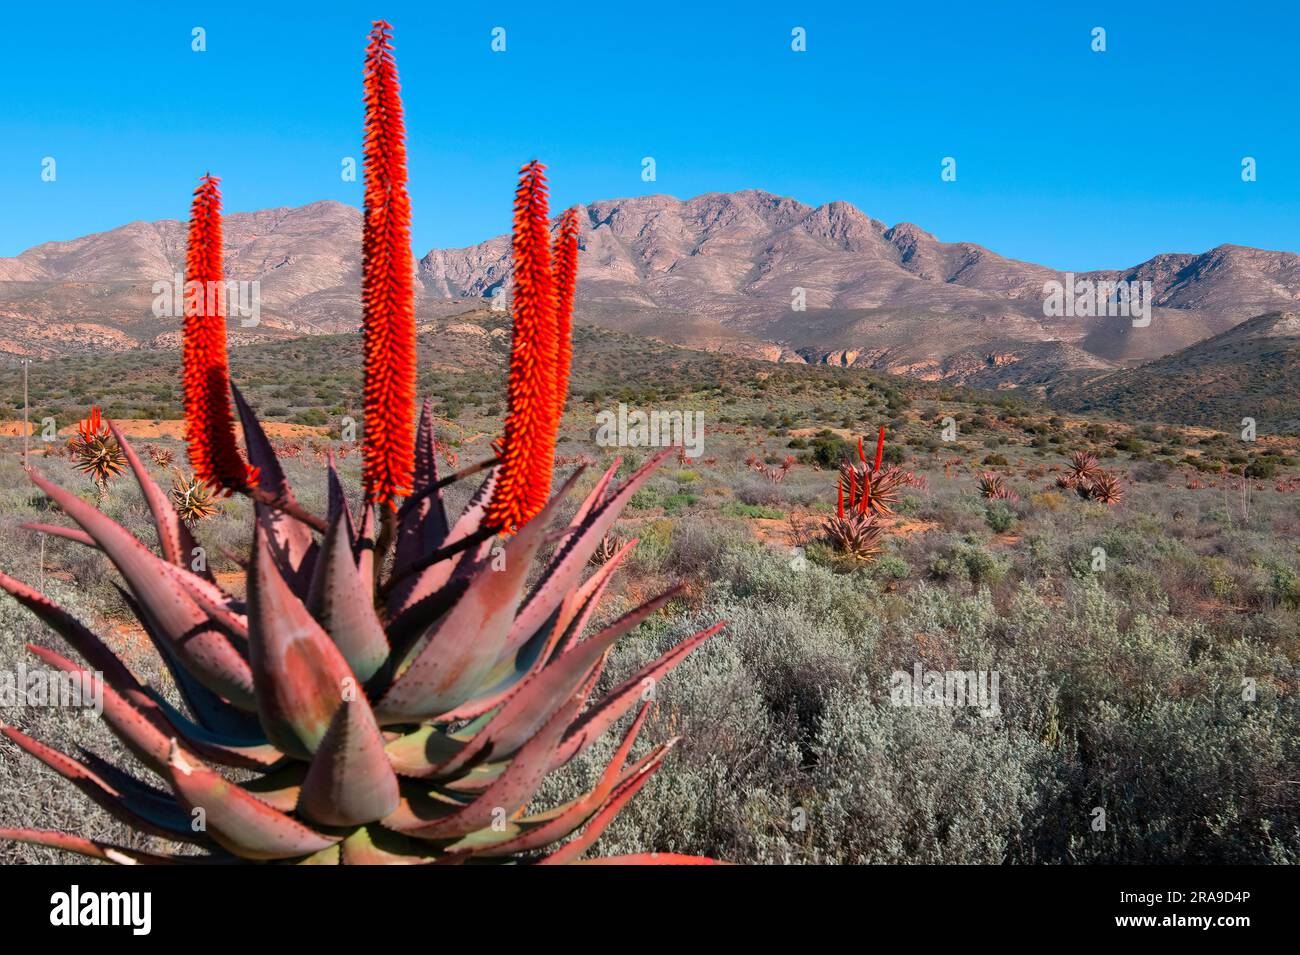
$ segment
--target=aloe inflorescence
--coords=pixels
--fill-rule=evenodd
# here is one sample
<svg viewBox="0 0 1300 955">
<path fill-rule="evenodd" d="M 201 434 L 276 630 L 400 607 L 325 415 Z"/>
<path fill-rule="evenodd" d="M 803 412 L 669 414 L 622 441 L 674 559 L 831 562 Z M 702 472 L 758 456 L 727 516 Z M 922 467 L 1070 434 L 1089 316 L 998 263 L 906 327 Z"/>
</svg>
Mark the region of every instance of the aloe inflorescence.
<svg viewBox="0 0 1300 955">
<path fill-rule="evenodd" d="M 540 811 L 531 807 L 546 775 L 574 759 L 641 702 L 646 684 L 658 681 L 723 625 L 699 631 L 592 700 L 613 644 L 678 595 L 674 587 L 593 632 L 587 631 L 614 573 L 634 542 L 604 553 L 615 519 L 672 449 L 663 449 L 617 485 L 618 461 L 598 478 L 565 526 L 551 528 L 584 471 L 575 471 L 552 498 L 550 476 L 568 366 L 577 217 L 564 217 L 551 276 L 541 166 L 527 165 L 517 207 L 515 243 L 516 293 L 507 426 L 500 460 L 441 475 L 430 402 L 412 425 L 403 369 L 378 369 L 375 363 L 404 361 L 415 318 L 402 299 L 405 269 L 391 244 L 406 236 L 399 162 L 400 109 L 387 24 L 376 23 L 367 60 L 367 164 L 386 164 L 366 176 L 366 413 L 365 500 L 353 508 L 328 457 L 328 513 L 316 516 L 299 505 L 270 440 L 227 372 L 223 329 L 208 314 L 187 316 L 187 418 L 192 460 L 203 482 L 253 499 L 253 523 L 244 600 L 218 585 L 190 529 L 118 429 L 108 425 L 143 493 L 157 530 L 157 554 L 102 512 L 34 471 L 30 479 L 79 526 L 33 525 L 102 551 L 124 579 L 123 594 L 176 680 L 184 709 L 142 684 L 101 638 L 50 599 L 4 573 L 0 585 L 62 636 L 84 662 L 29 644 L 45 665 L 78 674 L 103 692 L 105 723 L 156 780 L 148 782 L 85 751 L 79 758 L 58 752 L 15 728 L 0 725 L 2 734 L 133 828 L 195 848 L 147 853 L 78 834 L 36 829 L 0 829 L 0 836 L 120 863 L 397 863 L 578 861 L 665 759 L 674 739 L 633 754 L 651 703 L 642 704 L 589 792 Z M 205 179 L 196 206 L 200 237 L 220 236 L 214 180 Z M 482 484 L 459 515 L 449 514 L 442 493 L 449 483 L 487 470 Z M 242 425 L 246 464 L 221 416 L 232 397 Z M 591 861 L 711 861 L 664 854 Z M 212 275 L 218 261 L 191 254 L 196 272 Z M 384 283 L 399 291 L 381 302 Z M 596 554 L 608 559 L 587 575 Z"/>
</svg>

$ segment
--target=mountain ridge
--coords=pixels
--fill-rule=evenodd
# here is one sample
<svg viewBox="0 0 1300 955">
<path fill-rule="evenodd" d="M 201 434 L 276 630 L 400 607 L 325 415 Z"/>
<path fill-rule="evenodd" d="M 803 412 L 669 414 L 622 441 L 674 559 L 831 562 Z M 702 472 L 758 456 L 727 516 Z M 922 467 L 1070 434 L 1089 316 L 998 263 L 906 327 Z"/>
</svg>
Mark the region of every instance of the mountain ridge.
<svg viewBox="0 0 1300 955">
<path fill-rule="evenodd" d="M 1135 328 L 1128 319 L 1048 317 L 1043 308 L 1044 282 L 1063 281 L 1065 272 L 1001 255 L 973 242 L 943 242 L 914 222 L 883 223 L 842 200 L 813 206 L 759 189 L 706 193 L 684 200 L 661 194 L 580 204 L 581 241 L 577 319 L 676 344 L 775 360 L 867 366 L 879 371 L 992 387 L 1044 388 L 1069 377 L 1115 370 L 1158 358 L 1223 332 L 1249 317 L 1300 302 L 1300 255 L 1227 244 L 1199 253 L 1165 252 L 1128 268 L 1075 273 L 1076 280 L 1150 281 L 1155 305 L 1150 328 Z M 41 355 L 98 348 L 165 347 L 173 343 L 180 319 L 153 317 L 151 288 L 184 268 L 185 224 L 172 219 L 134 222 L 93 235 L 35 246 L 0 263 L 0 347 L 12 353 Z M 262 322 L 235 332 L 245 339 L 354 330 L 360 321 L 360 210 L 335 200 L 231 214 L 225 218 L 227 276 L 261 284 Z M 510 237 L 497 236 L 468 247 L 431 250 L 418 259 L 416 301 L 420 321 L 482 306 L 510 282 Z"/>
</svg>

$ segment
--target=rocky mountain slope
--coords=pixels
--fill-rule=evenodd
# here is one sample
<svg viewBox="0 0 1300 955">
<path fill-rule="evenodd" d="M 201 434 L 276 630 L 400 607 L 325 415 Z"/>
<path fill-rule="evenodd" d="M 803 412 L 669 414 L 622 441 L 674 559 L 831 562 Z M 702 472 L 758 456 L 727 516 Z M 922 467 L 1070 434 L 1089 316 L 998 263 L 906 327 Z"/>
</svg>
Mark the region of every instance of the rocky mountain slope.
<svg viewBox="0 0 1300 955">
<path fill-rule="evenodd" d="M 1161 357 L 1220 333 L 1260 312 L 1293 307 L 1300 295 L 1300 255 L 1225 245 L 1201 254 L 1164 254 L 1126 270 L 1080 273 L 1075 280 L 1151 281 L 1155 308 L 1149 327 L 1134 327 L 1128 318 L 1044 316 L 1044 283 L 1066 279 L 1053 269 L 1008 259 L 973 243 L 945 243 L 909 222 L 889 226 L 840 201 L 816 207 L 760 191 L 705 194 L 685 201 L 662 195 L 603 201 L 581 207 L 582 239 L 579 320 L 665 341 L 772 360 L 849 365 L 986 387 L 1044 387 Z M 106 233 L 38 246 L 0 264 L 0 348 L 35 355 L 174 344 L 179 319 L 153 315 L 153 283 L 171 278 L 184 264 L 183 222 L 132 223 Z M 233 329 L 242 340 L 351 330 L 359 322 L 360 212 L 331 201 L 295 208 L 231 214 L 226 221 L 227 275 L 261 283 L 261 321 L 258 327 Z M 481 306 L 509 282 L 509 240 L 503 235 L 466 249 L 435 249 L 419 260 L 417 308 L 423 321 Z"/>
</svg>

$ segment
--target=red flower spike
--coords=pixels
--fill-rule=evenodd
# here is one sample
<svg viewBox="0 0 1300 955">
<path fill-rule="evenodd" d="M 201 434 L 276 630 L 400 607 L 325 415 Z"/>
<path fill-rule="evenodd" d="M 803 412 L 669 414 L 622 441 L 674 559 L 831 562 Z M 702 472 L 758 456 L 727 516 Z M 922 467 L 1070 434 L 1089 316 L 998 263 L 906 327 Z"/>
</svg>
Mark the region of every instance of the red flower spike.
<svg viewBox="0 0 1300 955">
<path fill-rule="evenodd" d="M 837 511 L 838 517 L 842 520 L 844 517 L 844 486 L 842 478 L 838 481 L 838 492 Z"/>
<path fill-rule="evenodd" d="M 404 122 L 389 23 L 375 20 L 365 60 L 364 216 L 362 242 L 362 281 L 365 427 L 363 457 L 363 480 L 368 501 L 395 509 L 397 499 L 410 493 L 413 480 L 415 436 L 415 377 L 416 339 L 414 305 L 414 268 L 410 240 L 410 203 L 408 198 Z"/>
<path fill-rule="evenodd" d="M 874 466 L 874 471 L 879 472 L 882 466 L 883 450 L 886 427 L 882 425 L 879 430 Z"/>
<path fill-rule="evenodd" d="M 858 450 L 861 463 L 864 465 L 866 464 L 866 459 L 863 444 L 863 440 L 861 436 L 859 436 L 858 443 Z"/>
<path fill-rule="evenodd" d="M 543 166 L 535 160 L 523 167 L 516 197 L 512 250 L 514 283 L 513 326 L 508 393 L 509 404 L 497 483 L 484 522 L 503 531 L 514 531 L 538 513 L 549 499 L 558 425 L 556 392 L 558 349 L 554 284 L 551 269 L 546 185 Z"/>
<path fill-rule="evenodd" d="M 221 209 L 219 179 L 205 174 L 194 194 L 189 225 L 183 324 L 182 370 L 186 423 L 185 433 L 190 461 L 197 477 L 213 488 L 227 492 L 247 489 L 257 473 L 244 462 L 237 447 L 232 411 L 227 352 Z"/>
<path fill-rule="evenodd" d="M 578 266 L 579 221 L 577 207 L 572 207 L 563 214 L 554 250 L 557 351 L 555 392 L 556 396 L 555 416 L 557 423 L 562 417 L 568 393 L 569 375 L 572 356 L 572 325 Z"/>
<path fill-rule="evenodd" d="M 852 508 L 855 502 L 856 494 L 856 472 L 850 469 L 850 476 L 849 499 L 850 508 Z"/>
<path fill-rule="evenodd" d="M 92 406 L 90 414 L 78 424 L 78 432 L 83 441 L 89 441 L 101 433 L 103 429 L 102 424 L 101 412 L 99 406 Z"/>
</svg>

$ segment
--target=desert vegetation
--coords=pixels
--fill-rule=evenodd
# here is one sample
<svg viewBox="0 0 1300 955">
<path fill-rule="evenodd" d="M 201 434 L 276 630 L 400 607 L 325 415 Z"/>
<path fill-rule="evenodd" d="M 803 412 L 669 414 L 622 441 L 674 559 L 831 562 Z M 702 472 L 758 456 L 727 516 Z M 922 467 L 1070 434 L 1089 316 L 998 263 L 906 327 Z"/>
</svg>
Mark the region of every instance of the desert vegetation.
<svg viewBox="0 0 1300 955">
<path fill-rule="evenodd" d="M 1295 664 L 1300 648 L 1300 509 L 1293 443 L 1267 436 L 1253 446 L 1206 431 L 1059 416 L 1023 400 L 816 368 L 778 367 L 760 382 L 720 356 L 713 383 L 684 389 L 659 404 L 703 409 L 707 426 L 703 457 L 663 466 L 637 493 L 611 531 L 606 560 L 627 540 L 638 540 L 616 571 L 596 626 L 614 619 L 638 599 L 684 579 L 689 587 L 614 650 L 596 693 L 610 689 L 680 639 L 722 618 L 730 624 L 659 685 L 644 737 L 683 736 L 670 758 L 602 836 L 594 852 L 676 851 L 741 861 L 840 862 L 1294 862 L 1298 820 Z M 25 557 L 11 572 L 44 589 L 129 655 L 134 670 L 180 705 L 165 668 L 136 626 L 100 557 L 72 542 L 47 536 L 42 567 L 38 537 L 20 524 L 52 519 L 47 505 L 19 474 L 18 438 L 5 438 L 3 551 Z M 902 491 L 872 560 L 847 560 L 822 538 L 821 525 L 835 513 L 839 464 L 858 461 L 857 440 L 888 421 L 884 456 L 920 479 Z M 576 335 L 573 393 L 557 443 L 557 483 L 589 461 L 576 496 L 621 452 L 629 475 L 646 452 L 594 445 L 594 415 L 618 395 L 600 381 L 609 360 L 600 336 Z M 52 825 L 145 847 L 49 771 L 19 769 L 15 755 L 0 762 L 7 825 Z M 997 670 L 1002 676 L 1000 713 L 891 705 L 889 675 L 920 663 L 928 670 Z M 471 461 L 504 421 L 488 402 L 504 368 L 445 373 L 448 395 L 464 396 L 458 417 L 435 416 L 433 429 L 448 451 Z M 196 526 L 220 581 L 239 594 L 243 573 L 230 556 L 246 553 L 251 505 L 239 497 L 219 500 L 217 514 Z M 103 729 L 34 710 L 14 714 L 19 727 L 62 748 L 81 742 L 105 757 L 129 759 Z M 321 461 L 337 419 L 331 421 L 282 463 L 305 508 L 325 511 Z M 619 740 L 615 731 L 547 783 L 538 798 L 560 802 L 592 783 Z M 1110 507 L 1057 484 L 1075 468 L 1074 452 L 1090 454 L 1120 481 L 1126 494 Z M 105 512 L 147 541 L 151 532 L 145 504 L 125 479 L 108 485 Z M 4 670 L 17 666 L 23 641 L 50 639 L 22 607 L 5 602 Z M 630 364 L 620 387 L 636 403 L 676 352 L 648 344 L 646 361 Z M 93 501 L 97 491 L 66 456 L 37 454 L 41 471 Z M 342 338 L 299 344 L 321 368 L 357 352 Z M 360 494 L 360 457 L 349 453 L 336 462 L 349 496 Z M 995 473 L 1016 499 L 982 497 L 980 478 Z M 257 367 L 268 344 L 233 351 L 232 367 Z M 795 457 L 780 483 L 756 472 L 751 456 L 775 467 Z M 150 438 L 164 460 L 185 458 L 182 443 Z M 43 847 L 8 846 L 9 858 L 53 859 Z M 469 490 L 451 488 L 447 506 L 454 514 Z M 1095 808 L 1106 810 L 1106 830 L 1092 830 Z M 955 441 L 941 435 L 947 417 L 957 422 Z M 147 462 L 160 481 L 169 469 Z"/>
</svg>

